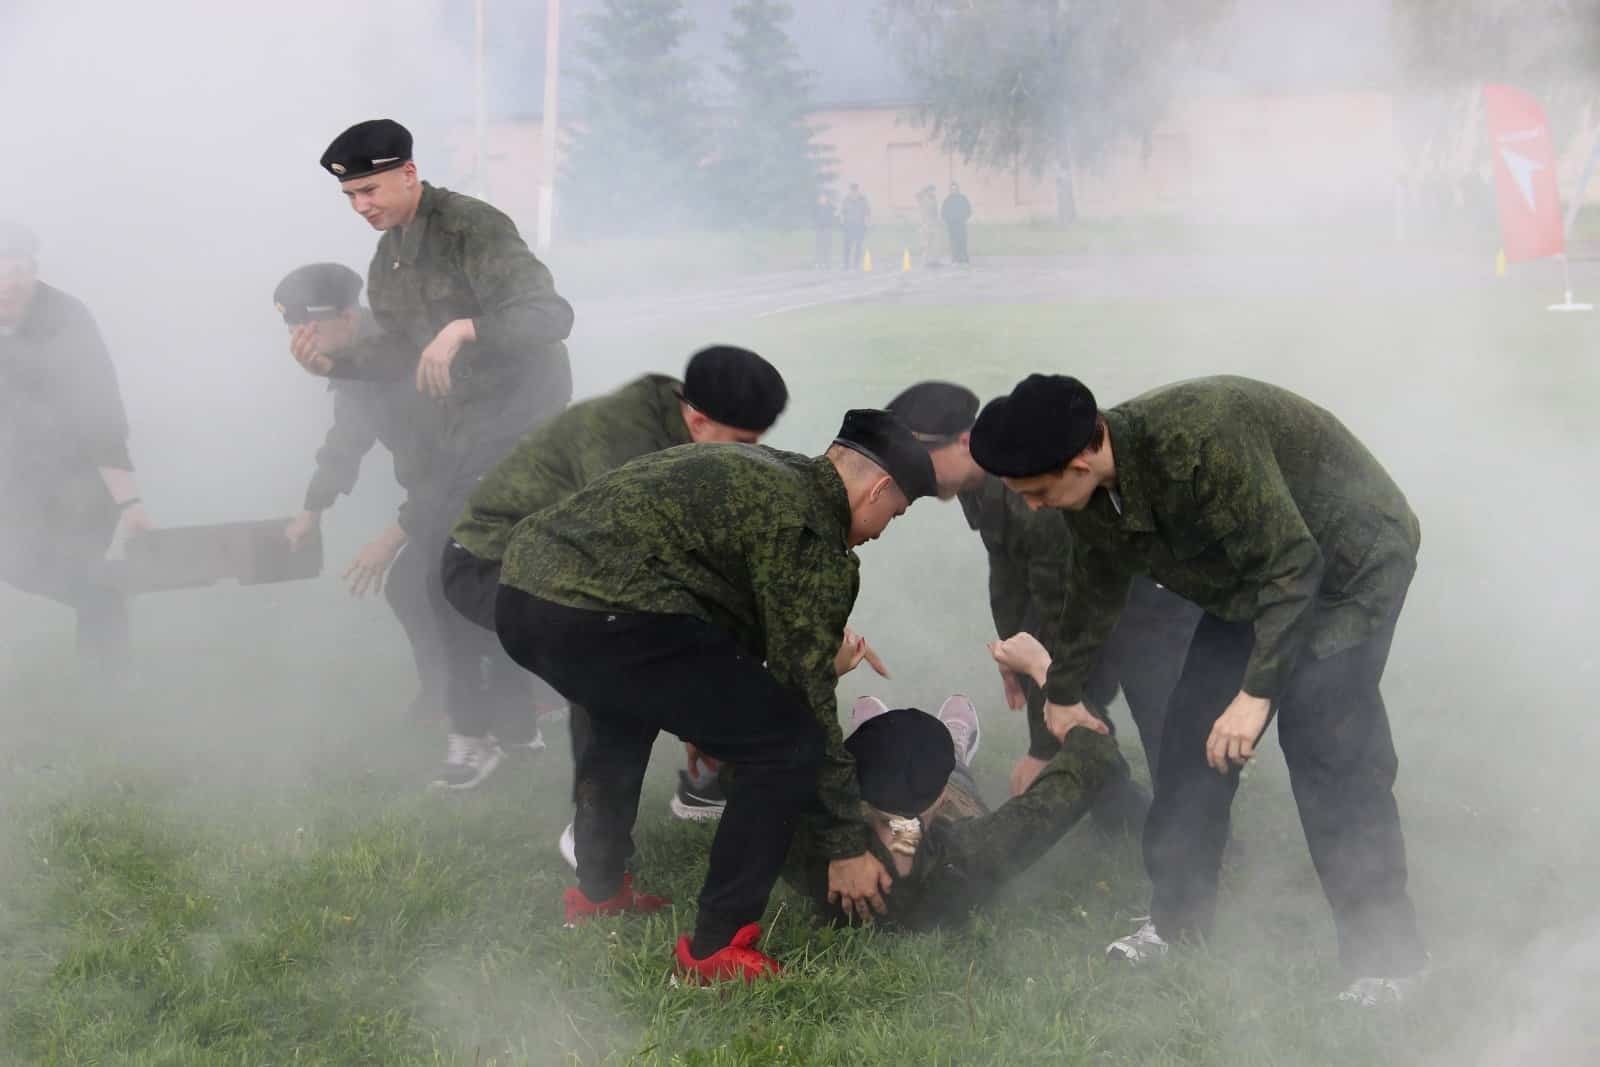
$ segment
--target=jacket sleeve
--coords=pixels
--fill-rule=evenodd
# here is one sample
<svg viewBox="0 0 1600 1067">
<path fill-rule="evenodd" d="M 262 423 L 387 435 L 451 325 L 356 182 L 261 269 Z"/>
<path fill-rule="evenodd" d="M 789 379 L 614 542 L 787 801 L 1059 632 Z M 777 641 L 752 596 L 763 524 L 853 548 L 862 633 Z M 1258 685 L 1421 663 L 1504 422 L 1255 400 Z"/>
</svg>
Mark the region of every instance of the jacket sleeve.
<svg viewBox="0 0 1600 1067">
<path fill-rule="evenodd" d="M 1033 865 L 1088 813 L 1099 791 L 1111 780 L 1130 773 L 1114 738 L 1085 730 L 1074 730 L 1028 789 L 988 814 L 954 822 L 941 828 L 937 865 L 930 870 L 927 896 L 948 898 L 953 907 L 965 911 L 987 900 L 998 889 Z"/>
<path fill-rule="evenodd" d="M 1029 570 L 1026 560 L 1018 559 L 1006 551 L 991 550 L 988 554 L 989 573 L 988 584 L 990 607 L 997 636 L 1004 640 L 1024 629 L 1030 603 Z"/>
<path fill-rule="evenodd" d="M 72 416 L 65 422 L 73 436 L 74 448 L 79 458 L 95 468 L 132 470 L 133 466 L 127 445 L 129 428 L 114 366 L 97 325 L 87 308 L 77 305 L 72 312 L 70 347 L 72 358 L 67 384 L 69 395 L 66 402 Z"/>
<path fill-rule="evenodd" d="M 766 638 L 767 667 L 780 684 L 801 699 L 815 718 L 824 738 L 824 756 L 817 789 L 824 815 L 819 832 L 820 846 L 829 860 L 853 857 L 867 850 L 867 830 L 853 758 L 844 747 L 836 700 L 837 679 L 834 663 L 857 591 L 856 571 L 852 558 L 824 544 L 818 535 L 808 530 L 799 530 L 766 539 L 752 563 L 752 573 L 760 576 L 756 582 L 758 612 Z"/>
<path fill-rule="evenodd" d="M 1047 678 L 1046 693 L 1049 701 L 1061 705 L 1079 704 L 1084 698 L 1084 687 L 1101 648 L 1113 630 L 1125 603 L 1133 574 L 1121 568 L 1110 554 L 1079 542 L 1072 545 L 1061 607 L 1052 644 L 1045 644 L 1053 659 Z"/>
<path fill-rule="evenodd" d="M 1025 512 L 1012 520 L 1018 524 L 1018 554 L 1025 559 L 1028 596 L 1040 632 L 1033 635 L 1048 649 L 1058 644 L 1057 631 L 1066 609 L 1071 555 L 1070 531 L 1059 513 L 1051 509 L 1037 512 Z"/>
<path fill-rule="evenodd" d="M 415 373 L 421 351 L 391 332 L 384 331 L 360 338 L 329 356 L 332 366 L 328 376 L 334 380 L 396 381 Z"/>
<path fill-rule="evenodd" d="M 353 390 L 335 385 L 333 389 L 333 422 L 316 454 L 316 468 L 307 490 L 304 503 L 305 510 L 320 512 L 332 507 L 339 495 L 351 492 L 358 480 L 360 464 L 377 440 L 378 432 L 370 398 L 360 395 Z"/>
<path fill-rule="evenodd" d="M 550 271 L 533 255 L 509 218 L 494 210 L 475 212 L 464 246 L 462 268 L 481 311 L 473 320 L 479 346 L 501 352 L 530 353 L 543 346 L 562 341 L 569 337 L 575 317 L 571 305 L 556 292 Z"/>
<path fill-rule="evenodd" d="M 1195 478 L 1195 505 L 1203 532 L 1222 546 L 1242 585 L 1254 589 L 1254 646 L 1245 671 L 1242 689 L 1255 697 L 1276 698 L 1307 641 L 1309 620 L 1324 570 L 1323 555 L 1298 508 L 1267 443 L 1246 430 L 1241 439 L 1213 440 L 1205 447 Z"/>
</svg>

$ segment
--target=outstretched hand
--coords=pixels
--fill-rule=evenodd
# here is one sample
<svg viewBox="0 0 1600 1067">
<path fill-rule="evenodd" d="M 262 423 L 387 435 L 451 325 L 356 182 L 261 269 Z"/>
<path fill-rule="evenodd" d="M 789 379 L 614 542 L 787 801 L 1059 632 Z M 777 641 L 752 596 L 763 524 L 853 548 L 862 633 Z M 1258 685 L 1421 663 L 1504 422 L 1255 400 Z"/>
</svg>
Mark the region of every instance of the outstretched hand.
<svg viewBox="0 0 1600 1067">
<path fill-rule="evenodd" d="M 868 663 L 877 674 L 888 679 L 890 675 L 884 663 L 863 637 L 857 634 L 850 628 L 846 626 L 843 641 L 835 659 L 836 674 L 841 677 L 852 671 L 864 661 Z"/>
</svg>

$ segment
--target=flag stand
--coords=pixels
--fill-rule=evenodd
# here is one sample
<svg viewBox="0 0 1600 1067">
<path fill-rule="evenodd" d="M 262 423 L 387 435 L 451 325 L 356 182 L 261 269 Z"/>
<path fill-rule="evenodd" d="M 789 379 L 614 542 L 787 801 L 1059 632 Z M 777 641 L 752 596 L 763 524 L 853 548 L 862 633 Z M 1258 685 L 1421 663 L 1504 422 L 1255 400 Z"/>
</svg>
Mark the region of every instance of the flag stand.
<svg viewBox="0 0 1600 1067">
<path fill-rule="evenodd" d="M 1593 305 L 1589 303 L 1574 303 L 1573 298 L 1569 259 L 1565 253 L 1560 253 L 1559 257 L 1563 266 L 1565 285 L 1564 294 L 1565 298 L 1562 303 L 1549 305 L 1547 311 L 1588 311 L 1593 309 Z"/>
</svg>

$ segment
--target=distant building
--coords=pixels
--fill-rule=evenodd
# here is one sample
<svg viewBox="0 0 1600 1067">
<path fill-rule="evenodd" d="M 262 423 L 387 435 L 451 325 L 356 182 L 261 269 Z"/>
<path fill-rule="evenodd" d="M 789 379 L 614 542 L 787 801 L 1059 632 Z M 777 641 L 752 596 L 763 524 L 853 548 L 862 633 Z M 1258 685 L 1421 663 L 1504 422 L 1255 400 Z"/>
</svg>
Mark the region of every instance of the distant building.
<svg viewBox="0 0 1600 1067">
<path fill-rule="evenodd" d="M 1342 219 L 1387 211 L 1399 167 L 1392 103 L 1385 94 L 1352 92 L 1332 94 L 1199 96 L 1181 100 L 1146 142 L 1131 142 L 1097 166 L 1075 168 L 1070 176 L 1072 195 L 1081 218 L 1104 219 L 1165 215 L 1193 221 L 1261 222 L 1285 219 Z M 1021 222 L 1057 219 L 1060 207 L 1057 175 L 976 167 L 945 151 L 916 120 L 912 106 L 878 104 L 829 108 L 810 115 L 820 142 L 833 150 L 838 188 L 857 182 L 872 203 L 875 220 L 914 219 L 916 191 L 931 182 L 943 193 L 950 180 L 959 181 L 982 222 Z M 492 124 L 488 133 L 488 198 L 523 222 L 534 219 L 542 165 L 540 119 L 530 118 Z M 461 128 L 453 139 L 450 178 L 465 188 L 474 184 L 475 150 L 471 128 Z"/>
</svg>

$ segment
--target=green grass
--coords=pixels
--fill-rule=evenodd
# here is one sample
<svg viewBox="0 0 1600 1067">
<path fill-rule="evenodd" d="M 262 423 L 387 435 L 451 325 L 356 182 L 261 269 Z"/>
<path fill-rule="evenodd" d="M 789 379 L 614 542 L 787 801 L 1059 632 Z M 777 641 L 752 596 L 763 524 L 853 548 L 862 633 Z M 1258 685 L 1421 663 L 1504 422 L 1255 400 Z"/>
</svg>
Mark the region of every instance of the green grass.
<svg viewBox="0 0 1600 1067">
<path fill-rule="evenodd" d="M 1592 568 L 1579 566 L 1590 540 L 1594 325 L 1542 313 L 1538 291 L 1510 288 L 1430 297 L 961 307 L 832 307 L 748 322 L 718 321 L 652 338 L 652 351 L 681 352 L 706 335 L 754 344 L 785 368 L 794 397 L 775 443 L 816 448 L 846 406 L 879 402 L 911 379 L 942 374 L 994 394 L 1032 368 L 1074 370 L 1111 401 L 1166 379 L 1219 369 L 1270 376 L 1326 401 L 1371 442 L 1409 492 L 1425 526 L 1425 557 L 1385 685 L 1398 744 L 1415 895 L 1434 954 L 1434 981 L 1405 1011 L 1360 1014 L 1339 1008 L 1332 929 L 1301 839 L 1280 761 L 1271 743 L 1241 789 L 1216 936 L 1161 968 L 1128 972 L 1101 957 L 1148 895 L 1135 848 L 1078 829 L 970 927 L 923 936 L 817 929 L 788 890 L 774 894 L 765 944 L 788 968 L 786 979 L 749 989 L 690 990 L 668 983 L 671 945 L 690 924 L 710 828 L 674 823 L 665 812 L 675 751 L 659 747 L 638 826 L 640 884 L 678 901 L 668 913 L 562 930 L 558 898 L 569 877 L 553 844 L 567 817 L 566 735 L 556 726 L 544 755 L 508 766 L 470 797 L 432 797 L 419 788 L 442 732 L 404 719 L 411 682 L 400 635 L 381 604 L 344 601 L 331 581 L 253 590 L 224 587 L 151 599 L 139 608 L 143 672 L 134 697 L 112 699 L 72 680 L 65 619 L 0 589 L 0 638 L 10 665 L 0 709 L 0 1059 L 27 1064 L 1291 1064 L 1595 1062 L 1587 1010 L 1600 986 L 1586 923 L 1600 876 L 1587 773 L 1595 751 Z M 981 551 L 955 508 L 921 504 L 865 552 L 857 621 L 895 671 L 888 683 L 850 677 L 840 690 L 930 707 L 949 691 L 972 692 L 987 715 L 978 775 L 993 798 L 1024 737 L 981 653 L 988 626 Z M 331 550 L 358 539 L 358 511 L 340 510 Z M 615 368 L 627 354 L 576 352 Z"/>
</svg>

